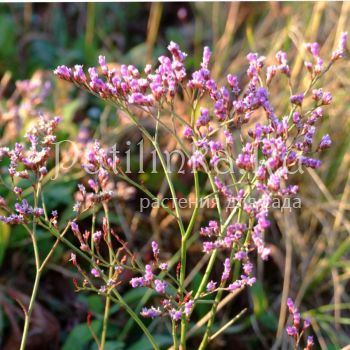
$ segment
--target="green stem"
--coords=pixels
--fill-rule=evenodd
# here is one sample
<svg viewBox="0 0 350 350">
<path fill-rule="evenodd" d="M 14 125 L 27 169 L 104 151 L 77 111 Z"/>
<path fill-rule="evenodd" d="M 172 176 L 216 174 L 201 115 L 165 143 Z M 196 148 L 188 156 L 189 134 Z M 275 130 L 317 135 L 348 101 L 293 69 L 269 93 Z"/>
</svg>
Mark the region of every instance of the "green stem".
<svg viewBox="0 0 350 350">
<path fill-rule="evenodd" d="M 218 250 L 216 248 L 212 253 L 210 258 L 205 272 L 199 287 L 195 295 L 194 299 L 198 299 L 200 295 L 204 290 L 208 282 L 210 274 L 213 268 L 218 254 Z M 223 235 L 231 221 L 238 207 L 235 207 L 235 208 L 231 213 L 227 219 L 221 230 L 221 236 Z"/>
<path fill-rule="evenodd" d="M 68 230 L 69 226 L 66 226 L 66 227 L 60 235 L 56 240 L 54 244 L 50 250 L 46 257 L 41 264 L 39 271 L 42 272 L 43 270 L 46 266 L 54 252 L 56 248 Z"/>
<path fill-rule="evenodd" d="M 160 162 L 163 168 L 164 174 L 168 183 L 171 194 L 174 200 L 174 204 L 175 212 L 177 216 L 178 223 L 181 234 L 183 236 L 185 235 L 185 231 L 181 216 L 175 189 L 172 180 L 170 176 L 163 156 L 160 147 L 159 149 L 159 145 L 152 140 L 153 145 L 156 150 L 158 156 L 160 160 Z"/>
<path fill-rule="evenodd" d="M 101 337 L 100 350 L 104 350 L 106 341 L 107 330 L 108 326 L 108 322 L 110 306 L 110 298 L 106 297 L 104 313 L 103 319 L 102 332 Z"/>
<path fill-rule="evenodd" d="M 25 313 L 25 317 L 24 326 L 23 330 L 21 343 L 20 350 L 25 350 L 26 346 L 30 322 L 32 313 L 37 295 L 41 277 L 40 266 L 39 254 L 36 240 L 35 235 L 36 230 L 35 229 L 32 233 L 32 239 L 34 251 L 35 259 L 36 273 L 33 287 L 28 309 Z"/>
<path fill-rule="evenodd" d="M 27 341 L 30 322 L 32 313 L 36 299 L 39 287 L 41 277 L 40 262 L 40 258 L 39 251 L 36 238 L 36 231 L 37 225 L 35 217 L 33 223 L 33 228 L 30 234 L 33 246 L 35 262 L 36 273 L 34 283 L 30 300 L 29 305 L 27 310 L 24 309 L 25 316 L 24 325 L 21 342 L 20 350 L 25 350 Z M 40 190 L 40 183 L 39 181 L 34 197 L 34 211 L 38 206 L 38 201 Z"/>
<path fill-rule="evenodd" d="M 86 26 L 85 37 L 85 47 L 86 49 L 90 48 L 93 41 L 94 30 L 95 22 L 95 4 L 93 3 L 88 3 L 87 6 Z"/>
<path fill-rule="evenodd" d="M 186 268 L 186 262 L 187 242 L 189 237 L 191 233 L 198 215 L 199 207 L 199 199 L 200 195 L 199 186 L 198 172 L 196 171 L 195 170 L 194 175 L 195 186 L 196 202 L 195 207 L 193 212 L 188 226 L 185 233 L 182 237 L 181 252 L 181 260 L 180 281 L 180 286 L 183 286 L 185 278 Z"/>
<path fill-rule="evenodd" d="M 78 248 L 67 239 L 65 237 L 61 236 L 57 229 L 51 226 L 51 227 L 40 221 L 39 224 L 41 226 L 48 230 L 51 233 L 58 239 L 59 239 L 66 245 L 71 249 L 78 255 L 88 262 L 91 262 L 90 258 Z"/>
<path fill-rule="evenodd" d="M 210 333 L 213 325 L 214 323 L 216 313 L 218 305 L 222 297 L 223 292 L 227 281 L 222 281 L 224 282 L 221 282 L 220 288 L 217 293 L 211 310 L 211 313 L 204 336 L 202 339 L 202 341 L 198 350 L 202 350 L 205 349 L 208 343 L 210 337 Z M 253 220 L 249 218 L 249 227 L 247 235 L 244 244 L 245 245 L 249 242 L 250 238 L 250 234 L 252 229 L 253 224 Z M 237 218 L 237 222 L 241 222 L 242 208 L 243 207 L 239 207 L 238 215 Z M 235 254 L 235 251 L 233 247 L 230 256 L 230 263 L 233 259 Z M 237 260 L 236 260 L 234 266 L 236 270 L 239 265 L 239 261 Z M 235 274 L 235 270 L 233 273 Z"/>
<path fill-rule="evenodd" d="M 186 273 L 187 246 L 188 240 L 193 228 L 199 212 L 200 204 L 199 200 L 200 198 L 200 194 L 199 183 L 198 172 L 194 170 L 194 181 L 196 201 L 195 207 L 192 214 L 191 218 L 185 233 L 182 237 L 181 244 L 181 258 L 180 281 L 180 285 L 184 290 L 184 284 Z M 181 350 L 186 350 L 186 337 L 188 321 L 186 315 L 183 315 L 181 321 L 181 333 L 180 338 Z"/>
<path fill-rule="evenodd" d="M 194 299 L 198 299 L 201 294 L 206 286 L 208 282 L 210 274 L 214 266 L 216 258 L 218 254 L 218 250 L 214 250 L 212 253 L 207 266 L 206 270 L 202 279 L 199 287 L 195 295 Z"/>
<path fill-rule="evenodd" d="M 219 217 L 220 224 L 222 225 L 223 215 L 222 216 L 222 211 L 219 194 L 218 190 L 215 184 L 215 182 L 210 170 L 208 170 L 207 175 L 213 191 L 217 208 L 218 213 Z"/>
<path fill-rule="evenodd" d="M 108 271 L 108 278 L 111 279 L 113 275 L 113 252 L 110 233 L 110 228 L 109 217 L 108 204 L 104 203 L 103 206 L 107 223 L 107 241 L 109 256 L 109 261 L 110 265 Z M 108 326 L 109 317 L 110 305 L 109 291 L 107 291 L 107 295 L 105 303 L 105 307 L 103 320 L 102 331 L 101 337 L 100 350 L 104 350 L 105 346 Z"/>
<path fill-rule="evenodd" d="M 126 175 L 121 171 L 118 174 L 118 176 L 129 183 L 137 188 L 143 192 L 151 199 L 155 201 L 158 201 L 158 198 L 148 190 L 148 189 L 134 181 Z M 161 201 L 159 203 L 162 208 L 170 215 L 174 217 L 178 220 L 178 219 L 175 213 L 169 208 Z"/>
<path fill-rule="evenodd" d="M 111 291 L 116 295 L 118 303 L 123 307 L 124 307 L 127 312 L 131 317 L 140 327 L 152 345 L 154 349 L 159 350 L 159 347 L 156 342 L 154 338 L 150 333 L 147 328 L 141 320 L 134 311 L 130 308 L 115 288 Z M 88 262 L 90 262 L 89 257 L 79 249 L 73 245 L 70 241 L 65 238 L 60 236 L 59 232 L 57 232 L 55 228 L 46 225 L 41 222 L 39 223 L 47 229 L 56 237 L 61 239 L 61 241 L 74 251 L 78 255 Z"/>
<path fill-rule="evenodd" d="M 145 325 L 137 315 L 128 305 L 116 289 L 113 289 L 113 292 L 117 298 L 120 305 L 125 308 L 126 311 L 139 326 L 152 345 L 154 350 L 158 350 L 160 349 L 156 341 L 149 331 Z"/>
<path fill-rule="evenodd" d="M 214 250 L 212 253 L 205 272 L 199 287 L 195 295 L 194 299 L 198 299 L 201 293 L 202 293 L 208 282 L 209 277 L 212 270 L 214 266 L 216 258 L 218 254 L 218 250 Z M 220 236 L 223 236 L 227 228 L 231 222 L 231 221 L 236 213 L 237 210 L 241 210 L 241 207 L 236 206 L 232 211 L 221 228 Z M 248 186 L 248 190 L 247 194 L 245 198 L 247 198 L 250 194 L 252 190 L 250 186 Z M 245 177 L 246 172 L 242 177 L 240 181 L 241 182 Z"/>
<path fill-rule="evenodd" d="M 138 314 L 141 310 L 142 306 L 144 306 L 148 300 L 149 300 L 152 295 L 152 291 L 148 289 L 140 301 L 135 309 L 136 314 Z M 126 336 L 130 331 L 133 326 L 134 320 L 130 318 L 121 332 L 118 338 L 118 340 L 124 340 Z M 175 265 L 180 257 L 182 251 L 178 250 L 172 257 L 170 261 L 168 262 L 169 266 L 169 270 Z M 195 241 L 198 239 L 198 234 L 195 234 L 188 239 L 187 244 L 190 245 Z M 167 274 L 165 272 L 161 272 L 159 276 L 160 280 L 161 279 Z"/>
<path fill-rule="evenodd" d="M 181 350 L 185 350 L 186 348 L 186 337 L 188 325 L 188 321 L 186 315 L 183 315 L 181 321 L 181 336 L 180 338 Z"/>
<path fill-rule="evenodd" d="M 172 322 L 172 336 L 173 338 L 174 350 L 178 350 L 179 346 L 178 348 L 178 341 L 176 331 L 176 323 L 173 319 Z"/>
<path fill-rule="evenodd" d="M 127 108 L 124 107 L 123 110 L 130 118 L 133 122 L 147 138 L 152 144 L 156 151 L 163 169 L 165 177 L 168 183 L 171 194 L 174 200 L 174 206 L 180 231 L 182 236 L 185 234 L 185 231 L 181 216 L 179 207 L 174 186 L 171 178 L 169 174 L 167 166 L 165 163 L 164 157 L 158 144 L 146 129 L 139 124 L 136 119 L 130 112 Z"/>
<path fill-rule="evenodd" d="M 213 325 L 217 308 L 222 296 L 223 289 L 220 289 L 216 295 L 215 300 L 214 298 L 214 303 L 211 310 L 211 314 L 210 318 L 208 322 L 206 331 L 199 347 L 198 350 L 202 350 L 205 349 L 208 343 L 210 331 Z"/>
<path fill-rule="evenodd" d="M 183 286 L 185 278 L 186 270 L 186 262 L 187 258 L 186 254 L 187 250 L 187 237 L 185 236 L 183 236 L 181 242 L 180 259 L 181 263 L 180 272 L 179 285 L 182 286 Z"/>
</svg>

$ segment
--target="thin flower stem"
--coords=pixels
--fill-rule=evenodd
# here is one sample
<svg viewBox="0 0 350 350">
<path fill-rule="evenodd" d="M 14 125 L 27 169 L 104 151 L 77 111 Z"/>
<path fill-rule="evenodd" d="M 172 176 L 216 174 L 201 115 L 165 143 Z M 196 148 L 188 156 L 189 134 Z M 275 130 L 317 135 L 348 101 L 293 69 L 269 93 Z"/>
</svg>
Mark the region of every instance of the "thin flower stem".
<svg viewBox="0 0 350 350">
<path fill-rule="evenodd" d="M 61 237 L 61 236 L 57 229 L 54 228 L 46 225 L 43 222 L 39 221 L 39 225 L 45 228 L 57 238 L 60 238 L 62 242 L 75 252 L 78 255 L 84 259 L 85 261 L 90 262 L 91 260 L 89 257 L 73 244 L 68 240 L 64 237 Z"/>
<path fill-rule="evenodd" d="M 198 350 L 202 350 L 205 349 L 209 340 L 210 332 L 212 327 L 214 323 L 216 313 L 218 305 L 222 297 L 222 296 L 224 289 L 220 288 L 218 291 L 214 300 L 210 314 L 210 318 L 208 322 L 206 330 L 199 347 Z M 226 280 L 223 284 L 222 282 L 221 284 L 224 288 Z M 231 255 L 232 258 L 233 253 L 233 249 Z"/>
<path fill-rule="evenodd" d="M 150 288 L 144 295 L 135 309 L 135 313 L 138 314 L 140 311 L 142 307 L 149 299 L 152 295 L 152 291 Z M 134 320 L 130 318 L 123 329 L 118 338 L 118 340 L 123 340 L 130 330 L 132 328 Z M 170 270 L 177 262 L 180 257 L 181 253 L 181 250 L 178 250 L 172 257 L 170 261 L 168 262 L 169 266 Z M 189 237 L 187 244 L 190 245 L 198 238 L 198 234 Z M 168 275 L 169 274 L 165 272 L 161 272 L 159 275 L 160 279 L 166 275 Z"/>
<path fill-rule="evenodd" d="M 198 299 L 208 282 L 210 274 L 213 268 L 218 252 L 216 248 L 212 253 L 205 272 L 199 287 L 196 293 L 194 299 Z M 222 228 L 221 227 L 221 231 L 220 235 L 224 234 L 232 219 L 236 213 L 237 209 L 241 208 L 236 206 L 232 211 L 226 220 Z M 250 186 L 247 194 L 245 198 L 246 198 L 250 195 L 251 191 L 251 187 Z M 242 180 L 245 178 L 245 174 L 244 174 L 241 179 Z"/>
<path fill-rule="evenodd" d="M 36 273 L 34 283 L 30 300 L 28 308 L 25 312 L 25 317 L 23 330 L 20 348 L 20 350 L 25 350 L 27 342 L 29 327 L 32 313 L 36 299 L 40 283 L 41 276 L 40 263 L 40 258 L 39 251 L 37 243 L 36 235 L 37 223 L 35 218 L 33 224 L 33 228 L 30 235 L 32 242 L 34 253 Z M 38 205 L 38 198 L 40 191 L 40 182 L 38 182 L 37 189 L 34 196 L 34 209 L 37 209 Z"/>
<path fill-rule="evenodd" d="M 151 193 L 148 189 L 134 181 L 130 178 L 124 173 L 123 172 L 119 172 L 118 175 L 120 178 L 126 181 L 130 184 L 134 186 L 143 192 L 151 199 L 157 201 L 158 199 L 155 195 Z M 177 220 L 177 218 L 176 214 L 161 201 L 160 202 L 160 206 L 170 215 L 176 218 Z"/>
<path fill-rule="evenodd" d="M 209 342 L 210 341 L 214 339 L 221 334 L 229 327 L 237 321 L 247 310 L 247 308 L 244 309 L 232 319 L 228 322 L 222 327 L 214 334 L 209 338 Z"/>
<path fill-rule="evenodd" d="M 156 341 L 147 328 L 144 324 L 136 314 L 128 305 L 124 300 L 117 290 L 114 288 L 111 292 L 116 296 L 114 297 L 110 294 L 106 295 L 106 297 L 115 303 L 118 304 L 127 311 L 127 312 L 131 317 L 140 327 L 152 345 L 154 350 L 159 350 L 159 347 Z M 92 291 L 96 293 L 100 293 L 99 292 L 95 287 L 84 287 L 84 288 L 77 289 L 79 290 Z M 89 279 L 90 285 L 92 285 L 90 280 Z M 107 282 L 106 279 L 105 282 Z"/>
<path fill-rule="evenodd" d="M 216 258 L 218 254 L 218 250 L 217 249 L 213 250 L 213 251 L 207 266 L 207 268 L 205 272 L 199 287 L 196 293 L 194 299 L 198 299 L 201 294 L 204 290 L 204 289 L 208 282 L 210 274 L 212 270 L 215 263 Z M 236 206 L 227 219 L 221 231 L 221 235 L 224 233 L 232 219 L 236 212 L 238 208 Z"/>
<path fill-rule="evenodd" d="M 158 350 L 160 349 L 156 341 L 149 331 L 145 325 L 137 315 L 128 305 L 124 300 L 117 290 L 114 287 L 113 292 L 114 294 L 118 300 L 119 304 L 123 307 L 124 307 L 127 312 L 131 317 L 139 326 L 152 345 L 154 350 Z"/>
<path fill-rule="evenodd" d="M 178 341 L 176 331 L 176 323 L 173 319 L 172 322 L 172 334 L 173 340 L 174 350 L 178 350 L 179 349 L 178 345 Z"/>
<path fill-rule="evenodd" d="M 171 130 L 169 127 L 160 120 L 160 114 L 158 110 L 157 117 L 155 117 L 150 111 L 143 109 L 142 109 L 146 114 L 147 112 L 149 116 L 156 120 L 156 134 L 154 138 L 154 139 L 157 143 L 157 137 L 159 130 L 159 124 L 161 124 L 176 140 L 182 148 L 182 150 L 189 159 L 190 156 L 184 144 L 176 133 L 176 131 Z"/>
<path fill-rule="evenodd" d="M 158 144 L 153 141 L 152 141 L 154 148 L 155 148 L 163 168 L 164 174 L 167 180 L 171 194 L 173 198 L 174 205 L 176 214 L 178 219 L 178 223 L 181 234 L 183 236 L 185 235 L 185 231 L 179 207 L 173 182 L 169 174 L 163 155 L 160 148 Z"/>
<path fill-rule="evenodd" d="M 113 274 L 113 252 L 111 240 L 110 229 L 109 216 L 108 203 L 104 203 L 103 206 L 106 220 L 107 230 L 107 241 L 110 265 L 108 269 L 108 278 L 111 279 Z M 105 307 L 104 312 L 102 329 L 100 345 L 100 349 L 98 350 L 104 350 L 106 342 L 106 338 L 107 334 L 109 317 L 110 305 L 109 291 L 108 290 L 105 303 Z"/>
<path fill-rule="evenodd" d="M 177 201 L 175 189 L 166 164 L 162 153 L 160 148 L 158 144 L 145 128 L 141 126 L 140 125 L 135 118 L 128 109 L 124 107 L 123 110 L 130 118 L 136 126 L 140 128 L 141 132 L 147 137 L 152 144 L 156 151 L 163 169 L 164 173 L 165 176 L 168 183 L 171 194 L 174 200 L 174 205 L 178 223 L 180 231 L 182 236 L 185 234 L 185 231 L 180 212 L 179 206 Z"/>
<path fill-rule="evenodd" d="M 216 295 L 215 300 L 214 298 L 214 303 L 211 310 L 210 318 L 208 322 L 206 330 L 201 342 L 200 346 L 199 346 L 198 350 L 203 350 L 206 348 L 209 338 L 210 331 L 213 325 L 215 318 L 217 307 L 221 299 L 222 295 L 222 290 L 220 289 Z"/>
<path fill-rule="evenodd" d="M 220 225 L 222 225 L 223 215 L 222 216 L 222 211 L 219 194 L 218 190 L 215 184 L 215 182 L 210 170 L 209 169 L 207 173 L 212 189 L 214 194 L 215 200 L 217 207 L 217 209 L 219 216 Z"/>
<path fill-rule="evenodd" d="M 53 246 L 50 250 L 46 257 L 41 264 L 39 271 L 42 272 L 43 270 L 46 266 L 49 260 L 53 254 L 56 248 L 68 230 L 69 226 L 68 225 L 65 229 L 56 240 Z"/>
<path fill-rule="evenodd" d="M 94 253 L 94 245 L 93 236 L 95 232 L 96 220 L 96 210 L 95 206 L 93 206 L 92 211 L 92 220 L 91 233 L 91 237 L 90 248 L 92 252 L 93 255 Z"/>
<path fill-rule="evenodd" d="M 212 253 L 205 272 L 200 284 L 200 285 L 195 295 L 194 299 L 200 298 L 199 297 L 204 290 L 208 282 L 210 274 L 213 268 L 216 258 L 218 254 L 218 250 L 216 248 Z"/>
<path fill-rule="evenodd" d="M 90 324 L 88 322 L 87 325 L 92 336 L 98 348 L 99 349 L 100 349 L 100 345 L 97 335 L 96 335 L 94 330 Z"/>
<path fill-rule="evenodd" d="M 206 347 L 210 339 L 210 334 L 212 327 L 214 323 L 215 317 L 220 300 L 221 302 L 223 292 L 227 281 L 222 281 L 219 289 L 214 300 L 210 314 L 210 319 L 209 319 L 205 333 L 202 339 L 202 341 L 198 350 L 204 350 Z M 239 207 L 238 217 L 237 221 L 240 222 L 241 217 L 242 213 L 242 207 Z M 245 244 L 247 243 L 249 238 L 247 237 L 250 237 L 251 227 L 249 227 L 247 235 L 245 241 L 244 245 Z M 230 260 L 231 262 L 234 257 L 235 251 L 232 247 L 232 250 L 230 256 Z M 250 225 L 254 224 L 252 223 L 254 222 L 250 221 Z"/>
<path fill-rule="evenodd" d="M 141 320 L 134 311 L 130 308 L 116 289 L 115 288 L 111 291 L 117 298 L 116 302 L 117 302 L 123 307 L 124 307 L 127 312 L 131 317 L 140 327 L 146 336 L 149 340 L 155 350 L 159 350 L 159 347 L 153 336 L 150 333 L 147 328 Z M 89 257 L 79 249 L 73 245 L 70 241 L 63 237 L 61 237 L 62 242 L 70 248 L 78 255 L 88 262 L 91 261 Z M 44 224 L 40 221 L 40 225 L 44 227 L 50 231 L 56 238 L 60 237 L 60 234 L 55 229 Z M 24 348 L 19 350 L 24 350 Z M 105 282 L 107 283 L 107 279 Z"/>
<path fill-rule="evenodd" d="M 188 239 L 191 233 L 196 220 L 198 215 L 200 203 L 200 193 L 198 173 L 197 171 L 194 171 L 194 179 L 196 202 L 195 207 L 192 214 L 190 221 L 185 234 L 182 238 L 181 247 L 181 258 L 180 281 L 180 286 L 184 289 L 185 278 L 186 274 L 187 244 Z M 188 321 L 186 315 L 183 315 L 181 319 L 181 334 L 180 339 L 181 349 L 184 350 L 186 349 L 186 337 Z"/>
<path fill-rule="evenodd" d="M 199 287 L 195 295 L 194 299 L 197 299 L 204 290 L 205 287 L 208 282 L 210 274 L 213 268 L 218 254 L 218 250 L 214 250 L 211 256 L 209 261 L 205 272 Z M 213 178 L 211 173 L 208 170 L 207 174 L 214 194 L 218 212 L 219 216 L 220 224 L 222 227 L 222 213 L 219 195 Z M 231 214 L 226 221 L 226 222 L 224 226 L 221 231 L 223 235 L 223 233 L 226 229 L 236 210 L 233 210 Z"/>
<path fill-rule="evenodd" d="M 35 259 L 36 273 L 33 287 L 28 309 L 25 313 L 25 317 L 24 326 L 23 330 L 21 343 L 20 348 L 20 350 L 25 350 L 26 346 L 30 322 L 32 313 L 37 295 L 41 277 L 41 273 L 39 268 L 40 266 L 39 254 L 38 249 L 37 242 L 35 236 L 36 232 L 35 228 L 32 233 L 32 240 L 34 251 Z"/>
<path fill-rule="evenodd" d="M 106 297 L 104 313 L 103 320 L 102 329 L 100 346 L 99 350 L 104 350 L 106 342 L 106 338 L 108 326 L 109 317 L 110 303 L 110 298 Z"/>
<path fill-rule="evenodd" d="M 196 204 L 190 220 L 190 222 L 187 228 L 185 233 L 182 238 L 181 251 L 181 260 L 180 281 L 180 286 L 183 286 L 185 278 L 186 272 L 186 263 L 187 241 L 191 233 L 198 214 L 199 206 L 199 189 L 198 174 L 195 170 L 194 176 L 195 182 Z"/>
</svg>

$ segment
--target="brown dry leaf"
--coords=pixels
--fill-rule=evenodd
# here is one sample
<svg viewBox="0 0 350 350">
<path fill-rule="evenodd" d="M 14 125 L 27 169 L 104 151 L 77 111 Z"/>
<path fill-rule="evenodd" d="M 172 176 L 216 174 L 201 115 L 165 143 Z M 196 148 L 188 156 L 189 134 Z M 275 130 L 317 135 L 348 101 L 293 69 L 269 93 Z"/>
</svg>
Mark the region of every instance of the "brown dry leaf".
<svg viewBox="0 0 350 350">
<path fill-rule="evenodd" d="M 36 301 L 31 318 L 31 323 L 28 335 L 27 345 L 26 350 L 55 350 L 59 348 L 59 333 L 60 327 L 58 321 L 49 311 L 37 302 Z M 16 350 L 20 347 L 21 335 L 18 331 L 18 326 L 16 327 L 12 323 L 10 334 L 2 350 Z M 20 292 L 7 287 L 6 291 L 9 296 L 10 297 L 27 308 L 29 303 L 30 298 L 26 295 Z M 20 312 L 23 316 L 23 312 L 21 309 Z M 18 306 L 19 310 L 20 306 Z"/>
</svg>

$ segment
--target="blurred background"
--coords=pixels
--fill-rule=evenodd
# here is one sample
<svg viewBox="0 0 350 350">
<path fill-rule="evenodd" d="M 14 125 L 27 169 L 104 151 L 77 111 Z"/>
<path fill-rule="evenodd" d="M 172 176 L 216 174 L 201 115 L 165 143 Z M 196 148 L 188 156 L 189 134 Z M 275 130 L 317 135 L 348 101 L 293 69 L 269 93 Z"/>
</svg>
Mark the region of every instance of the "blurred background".
<svg viewBox="0 0 350 350">
<path fill-rule="evenodd" d="M 301 91 L 305 83 L 302 75 L 304 52 L 303 43 L 317 41 L 321 44 L 321 57 L 329 57 L 336 45 L 341 31 L 350 30 L 350 2 L 271 2 L 199 3 L 170 3 L 4 3 L 0 4 L 0 146 L 12 144 L 30 122 L 31 108 L 43 108 L 64 118 L 60 138 L 83 139 L 99 127 L 94 136 L 104 135 L 104 127 L 113 128 L 122 138 L 123 124 L 116 123 L 115 112 L 98 100 L 55 78 L 52 71 L 57 65 L 82 64 L 86 67 L 97 65 L 98 54 L 104 54 L 109 62 L 116 64 L 133 64 L 139 67 L 154 62 L 159 55 L 164 53 L 170 40 L 175 40 L 188 55 L 187 68 L 191 71 L 200 64 L 204 44 L 213 50 L 212 71 L 214 78 L 224 81 L 227 72 L 242 76 L 247 66 L 245 55 L 252 50 L 271 59 L 279 49 L 287 51 L 291 66 L 294 91 Z M 334 142 L 333 147 L 321 157 L 324 163 L 320 171 L 308 171 L 297 181 L 301 187 L 302 209 L 289 212 L 273 211 L 273 225 L 266 237 L 272 250 L 272 259 L 266 264 L 258 266 L 258 283 L 242 295 L 221 315 L 225 321 L 246 305 L 249 309 L 248 315 L 238 324 L 229 328 L 226 335 L 212 342 L 212 349 L 228 349 L 230 343 L 236 349 L 280 349 L 284 343 L 283 331 L 286 320 L 285 303 L 287 296 L 293 296 L 301 306 L 301 311 L 312 316 L 312 332 L 317 338 L 317 349 L 340 349 L 350 343 L 350 127 L 350 65 L 348 55 L 323 80 L 323 86 L 333 94 L 333 104 L 327 111 L 320 135 L 329 133 Z M 62 245 L 56 252 L 44 278 L 39 296 L 40 309 L 35 316 L 35 332 L 41 336 L 29 344 L 29 349 L 97 349 L 86 323 L 87 311 L 92 312 L 98 329 L 103 309 L 102 302 L 97 295 L 75 294 L 72 279 L 78 276 L 68 263 L 69 252 Z M 13 299 L 21 294 L 24 299 L 30 291 L 34 271 L 30 240 L 20 229 L 0 224 L 0 349 L 17 349 L 20 329 L 20 309 Z M 61 209 L 63 219 L 70 217 L 77 181 L 82 176 L 77 169 L 74 175 L 61 178 L 59 182 L 47 186 L 48 207 Z M 147 349 L 147 344 L 139 340 L 138 329 L 127 328 L 130 336 L 119 339 L 117 335 L 124 332 L 125 316 L 116 308 L 112 313 L 108 349 Z M 276 109 L 282 116 L 288 100 L 288 89 L 281 90 L 277 88 L 270 93 Z M 26 79 L 37 83 L 44 95 L 25 95 L 16 81 Z M 149 237 L 149 232 L 140 226 L 137 230 L 136 246 L 142 247 Z M 52 241 L 46 232 L 39 232 L 42 252 L 47 251 Z M 127 218 L 133 217 L 132 205 L 126 198 L 122 208 Z M 130 302 L 136 305 L 142 296 L 128 293 Z M 168 240 L 169 250 L 176 248 L 178 243 Z M 198 307 L 199 318 L 208 311 Z M 148 186 L 157 186 L 157 177 Z M 7 193 L 0 189 L 0 195 L 6 197 Z M 200 272 L 193 282 L 198 284 Z M 167 342 L 165 335 L 163 341 L 166 348 Z"/>
</svg>

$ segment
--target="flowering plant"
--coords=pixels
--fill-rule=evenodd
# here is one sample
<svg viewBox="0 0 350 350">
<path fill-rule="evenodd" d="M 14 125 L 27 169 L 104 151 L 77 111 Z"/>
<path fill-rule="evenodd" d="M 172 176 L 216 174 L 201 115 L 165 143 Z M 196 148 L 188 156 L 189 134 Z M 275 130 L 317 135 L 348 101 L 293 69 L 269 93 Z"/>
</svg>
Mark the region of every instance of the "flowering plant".
<svg viewBox="0 0 350 350">
<path fill-rule="evenodd" d="M 299 186 L 289 183 L 289 175 L 306 167 L 315 169 L 322 166 L 317 154 L 331 146 L 330 135 L 325 135 L 316 143 L 316 132 L 324 114 L 324 107 L 331 103 L 332 95 L 318 86 L 320 79 L 344 53 L 347 34 L 342 33 L 338 47 L 325 65 L 321 56 L 318 43 L 306 44 L 306 49 L 314 60 L 305 62 L 306 77 L 309 81 L 306 91 L 294 91 L 286 52 L 278 51 L 274 64 L 256 53 L 247 54 L 248 66 L 244 79 L 228 74 L 225 85 L 212 79 L 210 68 L 211 50 L 205 46 L 201 67 L 190 75 L 185 68 L 186 55 L 174 41 L 167 47 L 172 57 L 160 56 L 157 68 L 147 65 L 142 73 L 134 66 L 121 65 L 120 69 L 110 68 L 104 56 L 99 57 L 99 68 L 89 68 L 87 76 L 80 64 L 72 68 L 60 66 L 54 71 L 57 76 L 95 95 L 116 107 L 118 112 L 128 117 L 154 149 L 164 176 L 164 186 L 171 196 L 171 203 L 164 202 L 141 182 L 135 181 L 126 169 L 123 161 L 97 140 L 88 145 L 82 166 L 88 175 L 87 182 L 79 184 L 74 216 L 61 231 L 57 225 L 58 215 L 56 211 L 50 215 L 46 212 L 44 200 L 39 206 L 42 190 L 41 182 L 47 173 L 47 163 L 59 118 L 49 119 L 42 117 L 37 126 L 28 133 L 30 148 L 18 143 L 13 149 L 1 148 L 0 158 L 10 158 L 11 187 L 18 199 L 14 210 L 2 204 L 8 215 L 0 217 L 6 223 L 23 225 L 32 238 L 38 272 L 31 301 L 26 316 L 21 350 L 25 348 L 30 317 L 40 279 L 40 274 L 52 251 L 41 265 L 36 246 L 35 230 L 37 226 L 43 227 L 72 249 L 71 261 L 84 278 L 75 282 L 76 289 L 95 292 L 105 297 L 105 309 L 100 337 L 94 336 L 100 349 L 105 349 L 111 303 L 119 304 L 133 319 L 125 331 L 136 321 L 155 350 L 161 347 L 147 325 L 147 319 L 156 320 L 164 317 L 171 322 L 173 349 L 186 349 L 187 340 L 204 325 L 199 349 L 203 349 L 243 314 L 245 310 L 220 329 L 213 333 L 215 317 L 224 304 L 224 297 L 227 293 L 231 298 L 256 282 L 254 263 L 257 256 L 263 260 L 269 259 L 270 250 L 263 236 L 270 225 L 268 217 L 270 206 L 275 198 L 290 198 L 297 194 Z M 121 179 L 160 205 L 150 215 L 168 215 L 177 226 L 179 250 L 170 257 L 164 252 L 161 237 L 155 231 L 150 243 L 151 259 L 143 261 L 137 251 L 130 250 L 126 232 L 119 234 L 111 221 L 112 203 L 117 200 L 112 186 L 116 178 Z M 277 116 L 269 99 L 269 87 L 278 79 L 284 79 L 289 89 L 290 107 L 283 116 Z M 122 296 L 126 278 L 132 288 L 144 288 L 146 302 L 153 298 L 150 306 L 134 311 Z M 184 168 L 176 174 L 173 167 L 180 157 L 173 158 L 169 168 L 161 146 L 163 137 L 172 138 L 177 151 L 187 159 Z M 194 190 L 188 197 L 193 206 L 183 211 L 177 188 L 179 172 L 189 181 Z M 189 252 L 198 240 L 198 236 L 202 239 L 203 262 L 198 271 L 188 271 Z M 17 185 L 16 179 L 27 179 L 33 189 L 33 205 L 22 197 L 22 188 Z M 210 302 L 211 308 L 207 316 L 193 325 L 194 311 L 199 304 Z M 203 269 L 203 275 L 197 288 L 189 287 L 189 280 Z M 295 325 L 287 331 L 299 342 L 301 336 Z M 64 237 L 70 229 L 73 233 L 79 246 Z M 179 101 L 187 106 L 181 115 L 174 107 Z M 84 228 L 87 216 L 92 216 L 88 228 Z M 310 338 L 305 348 L 311 349 L 314 341 Z M 296 307 L 289 302 L 289 309 L 297 314 Z M 207 217 L 203 203 L 210 203 Z M 215 278 L 217 265 L 221 270 L 220 276 Z"/>
</svg>

